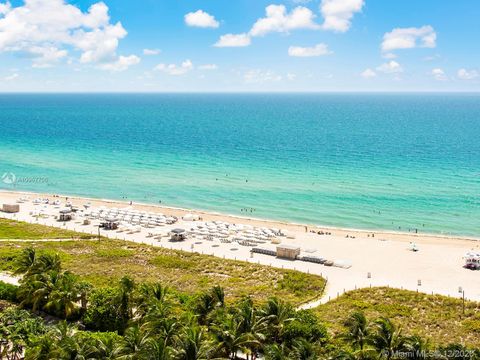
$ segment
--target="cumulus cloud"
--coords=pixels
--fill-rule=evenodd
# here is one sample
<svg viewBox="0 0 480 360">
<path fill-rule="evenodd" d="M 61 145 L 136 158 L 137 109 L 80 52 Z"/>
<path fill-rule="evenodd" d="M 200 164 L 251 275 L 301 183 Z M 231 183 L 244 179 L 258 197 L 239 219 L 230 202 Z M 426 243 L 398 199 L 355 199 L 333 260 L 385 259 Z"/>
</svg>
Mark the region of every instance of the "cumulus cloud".
<svg viewBox="0 0 480 360">
<path fill-rule="evenodd" d="M 392 60 L 383 64 L 376 68 L 377 71 L 389 74 L 399 73 L 403 72 L 403 68 L 401 66 L 398 62 Z"/>
<path fill-rule="evenodd" d="M 439 68 L 434 68 L 433 70 L 432 68 L 431 75 L 437 80 L 442 81 L 447 80 L 447 77 L 443 69 Z"/>
<path fill-rule="evenodd" d="M 198 69 L 203 70 L 214 70 L 218 69 L 218 66 L 215 64 L 206 64 L 198 66 Z"/>
<path fill-rule="evenodd" d="M 366 79 L 368 79 L 376 77 L 377 75 L 375 71 L 369 68 L 366 68 L 360 75 L 360 76 Z"/>
<path fill-rule="evenodd" d="M 159 49 L 151 49 L 145 48 L 147 49 L 143 49 L 143 54 L 147 56 L 150 56 L 157 55 L 161 53 L 161 50 Z"/>
<path fill-rule="evenodd" d="M 81 51 L 80 61 L 84 63 L 101 62 L 110 62 L 118 60 L 116 52 L 120 40 L 128 34 L 119 21 L 112 25 L 108 12 L 109 8 L 102 2 L 94 3 L 85 13 L 76 6 L 71 5 L 62 0 L 24 0 L 24 4 L 13 8 L 9 3 L 0 5 L 0 13 L 4 15 L 0 19 L 0 52 L 15 52 L 28 53 L 33 59 L 33 65 L 37 67 L 46 67 L 67 56 L 69 50 L 73 49 Z"/>
<path fill-rule="evenodd" d="M 464 68 L 460 69 L 459 69 L 457 73 L 457 77 L 462 80 L 471 80 L 477 78 L 479 75 L 478 71 L 474 70 L 467 70 Z"/>
<path fill-rule="evenodd" d="M 277 82 L 282 80 L 282 76 L 277 74 L 273 71 L 269 70 L 264 71 L 259 69 L 254 69 L 246 71 L 243 77 L 244 78 L 244 82 L 248 84 L 259 84 L 267 82 Z"/>
<path fill-rule="evenodd" d="M 141 60 L 138 56 L 134 55 L 129 55 L 131 56 L 119 56 L 119 58 L 115 61 L 110 63 L 102 64 L 99 66 L 101 69 L 115 72 L 119 72 L 127 70 L 130 66 L 138 64 Z"/>
<path fill-rule="evenodd" d="M 327 45 L 323 43 L 321 43 L 311 47 L 303 47 L 293 46 L 289 47 L 288 52 L 289 56 L 298 57 L 315 57 L 332 54 L 333 52 L 329 50 Z"/>
<path fill-rule="evenodd" d="M 431 25 L 426 25 L 419 28 L 412 27 L 408 28 L 396 28 L 389 32 L 384 34 L 381 46 L 382 51 L 386 52 L 401 49 L 409 49 L 417 47 L 432 48 L 436 47 L 436 33 Z"/>
<path fill-rule="evenodd" d="M 33 57 L 33 61 L 32 66 L 35 68 L 47 68 L 52 66 L 56 63 L 61 59 L 67 56 L 68 52 L 65 50 L 59 50 L 58 48 L 45 46 L 46 47 L 37 46 L 33 46 L 29 48 L 29 52 Z"/>
<path fill-rule="evenodd" d="M 322 14 L 324 18 L 324 22 L 321 26 L 315 20 L 317 16 L 309 8 L 302 6 L 298 6 L 294 8 L 289 12 L 285 5 L 279 5 L 271 4 L 265 8 L 265 16 L 257 20 L 253 25 L 248 33 L 234 34 L 227 34 L 222 36 L 214 46 L 219 47 L 243 47 L 251 45 L 251 38 L 262 36 L 273 32 L 284 33 L 288 33 L 293 30 L 302 29 L 316 30 L 320 29 L 344 32 L 350 28 L 352 19 L 355 13 L 360 12 L 364 6 L 365 0 L 322 0 L 320 8 Z M 294 0 L 298 3 L 306 3 L 311 0 Z"/>
<path fill-rule="evenodd" d="M 158 71 L 161 71 L 170 75 L 183 75 L 189 72 L 194 69 L 193 63 L 189 60 L 184 60 L 180 65 L 174 64 L 158 64 L 154 69 Z"/>
<path fill-rule="evenodd" d="M 198 10 L 195 12 L 191 12 L 185 15 L 184 18 L 185 24 L 192 27 L 211 28 L 219 28 L 219 22 L 215 18 L 215 17 L 202 10 Z"/>
<path fill-rule="evenodd" d="M 249 33 L 252 36 L 262 36 L 272 32 L 287 32 L 296 29 L 318 29 L 319 25 L 314 22 L 315 14 L 309 9 L 305 7 L 299 6 L 295 8 L 289 13 L 284 5 L 270 5 L 266 7 L 266 16 L 257 20 L 254 24 Z"/>
<path fill-rule="evenodd" d="M 228 34 L 222 35 L 218 41 L 213 45 L 216 47 L 245 47 L 250 45 L 251 43 L 251 39 L 249 35 L 245 33 L 241 33 L 243 34 Z"/>
<path fill-rule="evenodd" d="M 365 4 L 365 0 L 322 0 L 320 7 L 320 10 L 324 18 L 324 22 L 322 28 L 326 30 L 332 30 L 338 32 L 346 32 L 351 26 L 351 21 L 355 13 L 360 12 Z"/>
</svg>

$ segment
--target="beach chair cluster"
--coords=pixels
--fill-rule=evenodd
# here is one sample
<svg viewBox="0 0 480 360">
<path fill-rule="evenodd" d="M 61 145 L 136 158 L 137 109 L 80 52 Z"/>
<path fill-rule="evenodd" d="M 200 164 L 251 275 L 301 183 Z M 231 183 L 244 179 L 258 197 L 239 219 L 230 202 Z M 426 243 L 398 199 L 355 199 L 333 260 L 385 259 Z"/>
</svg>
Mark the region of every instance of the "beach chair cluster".
<svg viewBox="0 0 480 360">
<path fill-rule="evenodd" d="M 104 206 L 94 209 L 90 209 L 90 211 L 86 205 L 86 209 L 83 215 L 84 217 L 97 220 L 104 221 L 118 222 L 119 224 L 117 232 L 125 232 L 130 234 L 142 232 L 142 228 L 153 229 L 176 223 L 179 218 L 172 216 L 166 216 L 160 213 L 149 212 L 136 210 L 129 207 L 119 209 L 117 208 L 108 208 Z"/>
<path fill-rule="evenodd" d="M 205 240 L 210 241 L 217 240 L 223 243 L 233 243 L 235 242 L 243 246 L 256 246 L 260 244 L 265 244 L 275 239 L 278 244 L 280 242 L 277 237 L 285 236 L 283 232 L 279 229 L 261 228 L 254 227 L 250 225 L 232 224 L 220 221 L 214 221 L 210 222 L 201 222 L 193 224 L 188 231 L 188 237 L 198 240 Z"/>
</svg>

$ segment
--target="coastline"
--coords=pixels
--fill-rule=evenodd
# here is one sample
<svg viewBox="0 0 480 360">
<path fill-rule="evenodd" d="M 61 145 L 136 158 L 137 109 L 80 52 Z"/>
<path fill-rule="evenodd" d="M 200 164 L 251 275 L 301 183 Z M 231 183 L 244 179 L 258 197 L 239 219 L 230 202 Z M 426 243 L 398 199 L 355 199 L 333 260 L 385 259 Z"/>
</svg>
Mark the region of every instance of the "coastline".
<svg viewBox="0 0 480 360">
<path fill-rule="evenodd" d="M 102 231 L 102 235 L 119 240 L 129 241 L 190 252 L 196 252 L 240 261 L 255 262 L 268 266 L 291 269 L 323 276 L 328 282 L 323 298 L 314 301 L 314 305 L 326 302 L 337 297 L 347 291 L 368 287 L 382 286 L 454 297 L 459 297 L 459 287 L 464 290 L 466 299 L 480 301 L 480 271 L 473 271 L 463 268 L 465 253 L 471 251 L 480 252 L 480 241 L 469 238 L 440 236 L 429 234 L 417 234 L 393 232 L 386 232 L 320 227 L 241 217 L 148 204 L 133 203 L 132 207 L 136 210 L 159 213 L 180 218 L 175 224 L 154 229 L 143 228 L 140 232 L 132 234 Z M 200 241 L 194 237 L 178 242 L 172 242 L 165 240 L 155 240 L 148 234 L 152 232 L 166 234 L 174 228 L 190 229 L 196 222 L 183 220 L 182 216 L 187 213 L 199 214 L 205 222 L 218 221 L 236 224 L 249 225 L 258 228 L 278 228 L 287 231 L 290 236 L 280 238 L 282 244 L 300 247 L 304 255 L 312 254 L 326 259 L 351 264 L 350 268 L 330 266 L 297 260 L 293 261 L 261 254 L 251 254 L 249 246 L 241 246 L 237 243 L 222 243 L 218 240 L 214 241 Z M 106 199 L 97 199 L 66 195 L 54 198 L 52 194 L 43 194 L 27 192 L 0 191 L 0 203 L 15 203 L 20 196 L 29 196 L 31 200 L 20 205 L 20 212 L 16 214 L 8 214 L 0 213 L 1 217 L 94 234 L 98 233 L 98 220 L 87 226 L 83 225 L 81 220 L 62 223 L 54 219 L 54 215 L 58 215 L 59 207 L 39 205 L 33 205 L 32 200 L 38 197 L 60 200 L 63 205 L 67 197 L 72 204 L 81 208 L 88 202 L 94 209 L 101 206 L 122 208 L 129 205 L 129 202 Z M 47 209 L 48 217 L 44 219 L 35 219 L 29 213 L 41 207 Z M 321 235 L 310 232 L 311 229 L 332 233 Z M 411 251 L 411 242 L 416 244 L 419 251 Z M 265 244 L 269 248 L 274 248 L 275 244 Z"/>
<path fill-rule="evenodd" d="M 162 211 L 168 215 L 181 216 L 188 213 L 194 213 L 200 215 L 207 220 L 217 220 L 264 226 L 265 224 L 288 229 L 303 229 L 307 226 L 309 230 L 332 232 L 332 234 L 340 236 L 365 236 L 373 233 L 377 238 L 382 237 L 387 237 L 393 240 L 423 243 L 433 241 L 438 244 L 451 241 L 480 242 L 480 235 L 476 237 L 456 235 L 450 235 L 431 233 L 424 233 L 420 232 L 416 233 L 381 229 L 365 229 L 338 227 L 313 224 L 300 223 L 271 219 L 252 217 L 201 210 L 161 205 L 152 203 L 136 202 L 135 201 L 131 204 L 140 209 L 144 209 Z M 33 198 L 50 198 L 55 195 L 62 199 L 68 198 L 70 200 L 89 202 L 93 204 L 100 204 L 99 206 L 107 204 L 125 207 L 130 205 L 131 201 L 89 197 L 67 194 L 62 194 L 42 193 L 26 191 L 17 191 L 0 189 L 0 194 L 5 194 L 16 198 L 22 195 L 29 196 Z"/>
</svg>

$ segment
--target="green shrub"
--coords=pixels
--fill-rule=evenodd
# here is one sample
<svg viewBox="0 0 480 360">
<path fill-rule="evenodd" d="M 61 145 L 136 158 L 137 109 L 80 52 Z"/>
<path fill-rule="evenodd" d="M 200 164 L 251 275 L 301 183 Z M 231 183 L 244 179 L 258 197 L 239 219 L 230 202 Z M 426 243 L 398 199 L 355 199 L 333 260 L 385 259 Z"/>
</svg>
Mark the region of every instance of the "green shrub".
<svg viewBox="0 0 480 360">
<path fill-rule="evenodd" d="M 303 338 L 312 343 L 318 342 L 325 343 L 328 335 L 326 327 L 321 323 L 320 323 L 318 318 L 311 310 L 302 310 L 297 312 L 294 320 L 288 323 L 285 327 L 283 335 L 283 339 L 288 346 L 292 345 L 296 339 Z"/>
<path fill-rule="evenodd" d="M 0 281 L 0 300 L 6 300 L 12 302 L 16 302 L 17 298 L 18 286 L 6 283 L 2 281 Z"/>
<path fill-rule="evenodd" d="M 101 289 L 96 289 L 90 294 L 88 307 L 83 316 L 83 322 L 87 329 L 99 331 L 119 331 L 123 329 L 126 320 L 121 315 L 119 310 L 120 306 L 119 297 L 119 291 L 114 288 L 99 288 Z"/>
</svg>

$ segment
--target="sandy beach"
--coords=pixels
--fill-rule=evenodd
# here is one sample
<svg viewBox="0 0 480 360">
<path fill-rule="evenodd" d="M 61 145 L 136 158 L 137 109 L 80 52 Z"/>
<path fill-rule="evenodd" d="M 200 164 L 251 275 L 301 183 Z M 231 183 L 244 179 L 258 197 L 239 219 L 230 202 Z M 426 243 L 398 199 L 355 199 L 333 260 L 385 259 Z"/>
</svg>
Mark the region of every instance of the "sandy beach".
<svg viewBox="0 0 480 360">
<path fill-rule="evenodd" d="M 465 298 L 480 301 L 480 271 L 472 271 L 463 268 L 465 253 L 471 250 L 480 251 L 480 240 L 473 238 L 451 237 L 438 235 L 331 228 L 238 217 L 192 210 L 172 208 L 153 205 L 133 203 L 133 208 L 137 210 L 159 213 L 180 218 L 187 213 L 197 214 L 205 221 L 219 221 L 235 224 L 243 224 L 257 227 L 278 228 L 286 230 L 293 238 L 281 238 L 282 244 L 299 246 L 303 251 L 332 260 L 342 260 L 351 264 L 350 268 L 329 267 L 319 264 L 281 259 L 271 256 L 255 254 L 251 258 L 250 247 L 233 244 L 201 242 L 188 239 L 183 242 L 173 242 L 153 240 L 147 236 L 153 229 L 142 229 L 140 233 L 131 234 L 102 231 L 102 235 L 123 240 L 147 243 L 154 245 L 214 255 L 221 257 L 260 263 L 273 266 L 289 268 L 321 275 L 328 279 L 326 293 L 320 302 L 325 302 L 347 291 L 357 288 L 373 286 L 388 286 L 427 293 L 431 293 L 460 297 L 459 286 L 465 293 Z M 32 199 L 39 198 L 59 199 L 64 204 L 67 198 L 72 204 L 81 208 L 88 202 L 94 208 L 102 206 L 122 208 L 128 206 L 128 202 L 82 198 L 65 195 L 55 198 L 50 194 L 41 194 L 18 192 L 0 191 L 0 203 L 15 203 L 19 197 L 29 196 L 29 201 L 20 204 L 20 213 L 12 215 L 0 212 L 1 217 L 66 228 L 82 232 L 98 233 L 98 222 L 93 221 L 91 225 L 82 225 L 81 218 L 65 223 L 57 222 L 53 217 L 58 214 L 58 207 L 38 205 L 32 203 Z M 187 229 L 193 226 L 194 222 L 179 220 L 175 225 L 163 227 L 158 231 L 168 232 L 171 228 L 178 227 Z M 48 217 L 37 219 L 28 214 L 42 206 Z M 318 235 L 310 230 L 332 233 L 330 235 Z M 416 244 L 419 250 L 415 252 L 411 251 L 411 242 Z"/>
</svg>

